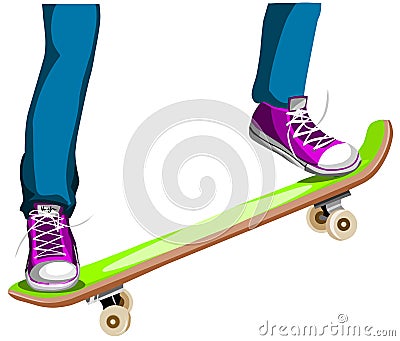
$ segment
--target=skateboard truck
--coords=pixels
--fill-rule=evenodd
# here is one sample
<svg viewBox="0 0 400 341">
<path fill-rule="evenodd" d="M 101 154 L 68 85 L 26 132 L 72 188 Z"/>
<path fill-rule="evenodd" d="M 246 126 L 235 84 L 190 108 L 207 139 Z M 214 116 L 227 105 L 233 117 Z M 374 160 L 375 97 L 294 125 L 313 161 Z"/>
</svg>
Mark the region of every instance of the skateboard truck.
<svg viewBox="0 0 400 341">
<path fill-rule="evenodd" d="M 329 199 L 318 203 L 313 206 L 316 208 L 321 208 L 323 211 L 326 218 L 333 212 L 338 209 L 344 209 L 341 204 L 342 199 L 351 195 L 350 191 L 347 191 L 343 193 L 333 197 Z"/>
<path fill-rule="evenodd" d="M 357 222 L 355 216 L 349 211 L 344 209 L 341 203 L 342 199 L 351 195 L 349 190 L 326 200 L 318 203 L 311 207 L 307 213 L 307 222 L 312 229 L 317 232 L 327 232 L 333 238 L 339 240 L 345 240 L 354 235 L 357 227 Z"/>
<path fill-rule="evenodd" d="M 129 328 L 131 319 L 130 312 L 132 308 L 132 297 L 129 292 L 120 285 L 111 290 L 106 291 L 95 296 L 93 296 L 86 300 L 89 305 L 99 301 L 102 304 L 103 310 L 100 316 L 100 325 L 104 332 L 112 336 L 120 335 L 126 331 Z"/>
<path fill-rule="evenodd" d="M 122 285 L 113 289 L 91 297 L 87 299 L 86 300 L 86 301 L 89 305 L 95 303 L 99 301 L 103 305 L 103 309 L 104 309 L 111 305 L 119 305 L 120 299 L 120 293 L 124 290 Z"/>
</svg>

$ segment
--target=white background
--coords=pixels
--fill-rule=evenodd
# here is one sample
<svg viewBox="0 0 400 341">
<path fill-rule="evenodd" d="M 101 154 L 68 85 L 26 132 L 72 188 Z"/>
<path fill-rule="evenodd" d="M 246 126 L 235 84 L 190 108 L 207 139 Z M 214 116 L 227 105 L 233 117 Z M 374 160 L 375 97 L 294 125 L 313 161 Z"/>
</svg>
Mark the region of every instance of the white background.
<svg viewBox="0 0 400 341">
<path fill-rule="evenodd" d="M 325 324 L 335 322 L 339 313 L 348 314 L 350 323 L 397 330 L 399 335 L 399 251 L 400 231 L 397 217 L 398 207 L 399 128 L 400 28 L 398 1 L 323 1 L 306 88 L 317 119 L 324 105 L 326 90 L 330 95 L 329 113 L 320 126 L 324 131 L 357 147 L 361 145 L 369 123 L 377 119 L 391 119 L 395 134 L 391 152 L 377 176 L 359 188 L 343 204 L 357 216 L 359 228 L 353 239 L 341 242 L 311 231 L 306 224 L 304 210 L 163 267 L 127 284 L 135 299 L 131 327 L 121 338 L 140 340 L 170 339 L 181 340 L 226 339 L 239 340 L 260 339 L 257 328 L 267 320 L 277 324 Z M 228 102 L 251 115 L 256 107 L 251 98 L 251 91 L 257 67 L 262 24 L 267 2 L 242 0 L 154 1 L 102 1 L 99 39 L 78 139 L 77 155 L 81 184 L 77 197 L 78 205 L 71 223 L 78 223 L 92 215 L 90 222 L 74 229 L 83 265 L 151 239 L 132 217 L 125 201 L 122 183 L 123 157 L 130 138 L 141 122 L 158 109 L 178 101 L 202 98 Z M 19 210 L 22 197 L 19 180 L 19 165 L 24 146 L 25 120 L 44 53 L 44 38 L 41 1 L 7 1 L 0 4 L 0 99 L 1 211 L 0 336 L 10 334 L 19 339 L 42 338 L 59 340 L 90 339 L 106 339 L 98 324 L 101 305 L 87 306 L 84 302 L 65 308 L 47 309 L 15 301 L 7 295 L 8 286 L 23 278 L 27 252 L 26 241 L 15 258 L 16 249 L 25 232 L 25 220 Z M 277 188 L 293 183 L 308 174 L 276 157 Z"/>
</svg>

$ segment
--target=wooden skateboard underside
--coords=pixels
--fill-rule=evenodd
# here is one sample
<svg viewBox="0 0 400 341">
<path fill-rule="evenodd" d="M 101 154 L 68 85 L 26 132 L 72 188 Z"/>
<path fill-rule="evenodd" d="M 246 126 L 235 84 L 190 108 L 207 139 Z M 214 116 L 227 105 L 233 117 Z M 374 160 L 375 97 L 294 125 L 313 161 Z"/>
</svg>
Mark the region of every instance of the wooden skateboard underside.
<svg viewBox="0 0 400 341">
<path fill-rule="evenodd" d="M 171 262 L 213 245 L 294 212 L 344 193 L 370 179 L 379 169 L 383 163 L 389 150 L 392 138 L 392 127 L 389 121 L 376 121 L 369 126 L 364 143 L 359 151 L 362 161 L 360 167 L 350 174 L 340 177 L 328 177 L 314 176 L 306 178 L 294 184 L 239 205 L 225 212 L 225 222 L 213 217 L 204 222 L 181 229 L 168 235 L 180 243 L 171 243 L 161 237 L 147 242 L 94 263 L 81 267 L 80 280 L 74 288 L 63 292 L 38 292 L 31 289 L 24 280 L 10 287 L 9 294 L 15 299 L 36 305 L 47 307 L 59 307 L 73 304 L 116 288 L 133 279 Z M 228 221 L 233 217 L 237 217 L 234 223 Z"/>
</svg>

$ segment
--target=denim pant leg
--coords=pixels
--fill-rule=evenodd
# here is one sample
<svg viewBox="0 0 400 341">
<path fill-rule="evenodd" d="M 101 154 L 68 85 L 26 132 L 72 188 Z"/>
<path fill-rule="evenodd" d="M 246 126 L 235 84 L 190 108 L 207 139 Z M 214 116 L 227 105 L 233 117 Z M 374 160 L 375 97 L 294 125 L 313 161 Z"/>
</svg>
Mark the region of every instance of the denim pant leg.
<svg viewBox="0 0 400 341">
<path fill-rule="evenodd" d="M 304 95 L 305 86 L 313 42 L 318 19 L 320 13 L 321 5 L 317 3 L 281 4 L 268 4 L 264 20 L 258 69 L 252 93 L 253 99 L 256 103 L 266 102 L 274 106 L 287 108 L 287 99 L 292 96 L 299 96 Z"/>
<path fill-rule="evenodd" d="M 67 215 L 71 215 L 76 203 L 75 195 L 78 187 L 78 177 L 75 158 L 75 151 L 78 129 L 88 83 L 92 68 L 100 21 L 99 5 L 43 5 L 43 15 L 45 31 L 45 55 L 27 118 L 25 138 L 25 151 L 21 164 L 21 180 L 23 199 L 21 210 L 27 218 L 34 203 L 49 203 L 61 205 Z"/>
</svg>

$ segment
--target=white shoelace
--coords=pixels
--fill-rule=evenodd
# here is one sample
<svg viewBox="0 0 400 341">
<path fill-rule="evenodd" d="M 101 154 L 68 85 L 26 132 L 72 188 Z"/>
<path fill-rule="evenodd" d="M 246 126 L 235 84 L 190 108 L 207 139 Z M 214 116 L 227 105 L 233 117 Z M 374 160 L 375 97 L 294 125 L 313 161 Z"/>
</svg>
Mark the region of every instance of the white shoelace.
<svg viewBox="0 0 400 341">
<path fill-rule="evenodd" d="M 288 128 L 287 135 L 287 139 L 289 143 L 292 152 L 295 156 L 291 143 L 290 134 L 290 130 L 293 124 L 297 124 L 299 126 L 294 130 L 293 139 L 301 136 L 306 135 L 305 140 L 304 138 L 303 146 L 310 144 L 316 144 L 313 146 L 313 150 L 317 150 L 329 144 L 336 139 L 324 133 L 320 136 L 312 137 L 313 133 L 322 131 L 315 125 L 309 116 L 306 110 L 302 109 L 298 109 L 292 112 L 287 112 L 287 116 L 292 116 L 289 122 L 285 123 Z M 306 124 L 311 123 L 311 127 Z"/>
<path fill-rule="evenodd" d="M 38 234 L 32 239 L 38 244 L 34 249 L 37 253 L 36 258 L 51 256 L 64 256 L 67 254 L 61 250 L 66 247 L 61 242 L 63 237 L 59 231 L 64 228 L 69 226 L 61 223 L 62 219 L 58 212 L 49 212 L 51 213 L 36 210 L 32 210 L 29 214 L 34 223 L 27 233 L 33 230 Z M 44 226 L 49 226 L 49 225 L 53 227 L 48 230 L 42 230 L 41 227 Z M 53 239 L 46 240 L 42 237 L 51 236 Z"/>
<path fill-rule="evenodd" d="M 45 241 L 38 239 L 47 234 L 53 235 L 58 240 L 62 237 L 58 231 L 62 228 L 69 227 L 69 228 L 78 226 L 83 224 L 87 222 L 93 216 L 90 216 L 85 220 L 78 224 L 69 226 L 64 224 L 59 224 L 62 219 L 59 215 L 59 213 L 53 211 L 50 213 L 45 212 L 36 210 L 33 210 L 28 213 L 35 221 L 34 225 L 26 232 L 19 245 L 15 254 L 15 258 L 16 257 L 23 242 L 28 235 L 30 231 L 34 229 L 41 234 L 36 237 L 35 240 L 48 244 L 53 242 L 55 240 L 49 241 Z M 46 231 L 38 230 L 38 226 L 39 227 L 45 224 L 49 224 L 50 223 L 43 220 L 47 217 L 51 217 L 51 223 L 54 227 L 51 231 Z M 37 251 L 43 251 L 37 258 L 47 256 L 47 254 L 42 254 L 50 249 L 42 249 L 43 244 L 34 249 Z M 55 246 L 49 250 L 59 253 L 62 257 L 65 253 L 59 251 L 53 250 L 59 247 Z M 65 247 L 62 245 L 57 245 L 61 246 Z"/>
</svg>

